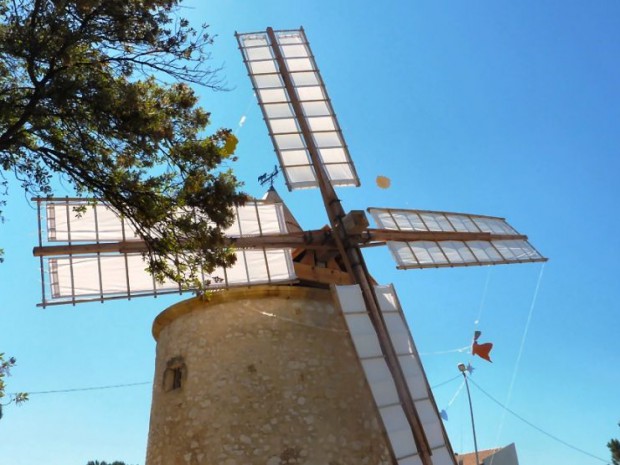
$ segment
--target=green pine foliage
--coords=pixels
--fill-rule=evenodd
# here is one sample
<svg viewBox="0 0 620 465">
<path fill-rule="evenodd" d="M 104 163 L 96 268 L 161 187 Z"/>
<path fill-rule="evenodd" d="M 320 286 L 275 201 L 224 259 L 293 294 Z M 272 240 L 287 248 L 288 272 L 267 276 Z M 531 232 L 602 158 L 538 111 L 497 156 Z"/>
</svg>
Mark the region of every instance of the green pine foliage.
<svg viewBox="0 0 620 465">
<path fill-rule="evenodd" d="M 6 393 L 6 387 L 5 378 L 11 375 L 11 371 L 16 365 L 16 361 L 15 357 L 5 358 L 5 353 L 0 353 L 0 420 L 3 415 L 2 407 L 14 403 L 19 405 L 28 400 L 28 393 L 16 393 L 10 394 Z"/>
<path fill-rule="evenodd" d="M 612 464 L 615 465 L 620 465 L 620 440 L 616 439 L 612 439 L 606 444 L 609 449 L 611 453 Z M 620 422 L 619 425 L 617 426 L 620 426 Z"/>
<path fill-rule="evenodd" d="M 234 252 L 226 244 L 223 231 L 233 220 L 233 206 L 247 199 L 231 169 L 236 139 L 229 130 L 218 130 L 206 136 L 210 114 L 199 106 L 192 84 L 220 89 L 216 71 L 207 66 L 212 39 L 205 26 L 195 29 L 180 14 L 180 0 L 0 0 L 0 183 L 0 210 L 7 199 L 6 175 L 12 173 L 29 195 L 52 196 L 56 178 L 72 185 L 77 194 L 102 199 L 123 215 L 136 229 L 147 244 L 150 271 L 158 278 L 170 277 L 184 286 L 198 286 L 200 273 L 234 263 Z"/>
</svg>

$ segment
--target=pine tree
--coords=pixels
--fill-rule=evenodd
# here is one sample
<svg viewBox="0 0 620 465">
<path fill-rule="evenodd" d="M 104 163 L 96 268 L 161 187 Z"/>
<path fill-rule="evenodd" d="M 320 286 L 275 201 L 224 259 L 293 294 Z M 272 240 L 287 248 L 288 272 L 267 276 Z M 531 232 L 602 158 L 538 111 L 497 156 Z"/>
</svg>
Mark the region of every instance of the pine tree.
<svg viewBox="0 0 620 465">
<path fill-rule="evenodd" d="M 610 449 L 612 462 L 613 465 L 620 465 L 620 440 L 616 439 L 612 439 L 607 443 L 607 447 Z M 619 425 L 617 426 L 620 426 L 620 422 Z"/>
<path fill-rule="evenodd" d="M 0 420 L 3 415 L 3 406 L 6 406 L 12 403 L 19 405 L 28 400 L 28 393 L 21 393 L 7 394 L 6 389 L 5 378 L 10 375 L 11 370 L 15 367 L 17 362 L 15 357 L 5 358 L 4 353 L 0 353 Z"/>
<path fill-rule="evenodd" d="M 195 29 L 180 14 L 180 0 L 0 0 L 0 209 L 7 198 L 5 173 L 12 173 L 30 196 L 51 196 L 58 178 L 72 185 L 76 193 L 102 199 L 129 221 L 147 244 L 150 269 L 158 278 L 170 278 L 186 286 L 198 286 L 201 270 L 208 274 L 220 266 L 228 266 L 235 261 L 234 251 L 227 247 L 223 231 L 233 222 L 233 205 L 245 201 L 238 182 L 227 163 L 234 160 L 235 138 L 229 130 L 218 130 L 210 135 L 203 135 L 211 115 L 197 105 L 198 99 L 191 85 L 221 88 L 216 72 L 207 66 L 212 39 L 204 26 Z"/>
</svg>

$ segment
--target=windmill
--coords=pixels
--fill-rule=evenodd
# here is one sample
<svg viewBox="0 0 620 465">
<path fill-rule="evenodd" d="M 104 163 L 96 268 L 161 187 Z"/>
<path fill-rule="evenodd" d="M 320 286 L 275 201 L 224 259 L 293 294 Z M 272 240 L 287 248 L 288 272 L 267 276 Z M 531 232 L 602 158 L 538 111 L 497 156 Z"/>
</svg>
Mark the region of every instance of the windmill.
<svg viewBox="0 0 620 465">
<path fill-rule="evenodd" d="M 376 285 L 365 264 L 362 248 L 387 244 L 400 269 L 503 264 L 547 261 L 526 240 L 502 218 L 458 213 L 384 208 L 368 208 L 378 228 L 371 228 L 363 210 L 346 211 L 337 196 L 334 187 L 361 185 L 303 29 L 275 31 L 270 28 L 263 32 L 236 34 L 237 40 L 289 190 L 319 188 L 329 221 L 329 228 L 303 231 L 272 189 L 265 200 L 250 202 L 236 209 L 236 221 L 227 234 L 237 250 L 237 263 L 231 268 L 218 270 L 203 279 L 212 288 L 253 287 L 268 284 L 330 285 L 337 307 L 342 315 L 372 399 L 389 451 L 390 463 L 401 465 L 446 465 L 456 463 L 394 287 Z M 141 253 L 146 247 L 127 223 L 104 204 L 78 199 L 38 199 L 41 237 L 33 253 L 40 258 L 44 285 L 42 306 L 180 292 L 173 282 L 156 283 L 145 271 Z M 171 360 L 169 389 L 179 385 L 185 375 L 183 363 Z M 49 268 L 50 293 L 45 286 L 45 268 Z M 74 213 L 75 207 L 88 207 L 80 216 Z M 41 213 L 46 215 L 44 229 Z"/>
</svg>

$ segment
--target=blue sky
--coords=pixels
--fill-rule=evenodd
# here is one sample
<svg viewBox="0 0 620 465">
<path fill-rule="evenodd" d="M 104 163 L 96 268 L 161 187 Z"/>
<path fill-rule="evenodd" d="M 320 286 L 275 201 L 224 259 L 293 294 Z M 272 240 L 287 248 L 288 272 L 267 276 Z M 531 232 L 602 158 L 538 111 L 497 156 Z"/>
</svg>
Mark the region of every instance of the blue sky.
<svg viewBox="0 0 620 465">
<path fill-rule="evenodd" d="M 201 89 L 202 105 L 213 113 L 213 127 L 235 127 L 240 140 L 236 169 L 251 195 L 262 196 L 256 177 L 274 166 L 275 156 L 238 51 L 233 33 L 304 26 L 363 185 L 338 191 L 347 210 L 378 206 L 441 210 L 503 216 L 551 260 L 547 263 L 483 268 L 397 271 L 387 249 L 371 249 L 366 255 L 371 272 L 381 283 L 395 283 L 432 387 L 457 376 L 457 363 L 471 361 L 476 368 L 472 378 L 481 388 L 534 425 L 572 445 L 607 461 L 606 441 L 620 435 L 618 311 L 620 306 L 618 184 L 620 103 L 618 51 L 620 40 L 620 2 L 499 1 L 329 2 L 222 0 L 186 3 L 192 21 L 209 23 L 217 36 L 213 51 L 213 65 L 220 66 L 230 91 L 216 93 Z M 6 261 L 0 268 L 0 350 L 17 357 L 19 365 L 9 380 L 9 391 L 44 391 L 152 381 L 155 345 L 150 333 L 152 319 L 180 296 L 40 309 L 34 307 L 40 298 L 38 262 L 30 254 L 37 239 L 35 212 L 14 185 L 0 234 L 0 245 L 6 249 Z M 0 424 L 2 462 L 13 465 L 82 465 L 93 459 L 144 463 L 151 390 L 149 383 L 131 387 L 36 395 L 23 408 L 7 408 Z M 577 465 L 604 463 L 558 443 L 507 413 L 472 385 L 479 447 L 486 448 L 515 442 L 521 463 Z M 300 222 L 310 230 L 326 223 L 317 190 L 288 193 L 280 178 L 276 187 Z M 466 398 L 463 390 L 449 407 L 446 427 L 455 451 L 473 450 Z M 492 364 L 451 350 L 469 345 L 477 318 L 483 341 L 493 341 Z M 460 386 L 459 379 L 434 389 L 439 408 L 446 408 Z M 373 181 L 378 174 L 392 178 L 392 188 L 380 191 Z M 238 128 L 240 117 L 246 116 L 245 126 Z"/>
</svg>

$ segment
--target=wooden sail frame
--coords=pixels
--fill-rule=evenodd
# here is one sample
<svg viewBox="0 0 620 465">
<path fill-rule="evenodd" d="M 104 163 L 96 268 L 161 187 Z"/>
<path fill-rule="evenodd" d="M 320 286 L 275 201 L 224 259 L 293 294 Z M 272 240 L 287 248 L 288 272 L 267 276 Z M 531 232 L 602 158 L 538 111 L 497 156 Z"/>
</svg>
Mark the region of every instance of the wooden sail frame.
<svg viewBox="0 0 620 465">
<path fill-rule="evenodd" d="M 252 33 L 236 34 L 239 47 L 267 126 L 289 190 L 318 187 L 320 176 L 326 177 L 334 186 L 359 186 L 360 182 L 329 97 L 303 29 L 275 31 L 269 28 L 265 31 Z M 318 174 L 313 160 L 318 157 L 324 169 L 324 174 Z"/>
<path fill-rule="evenodd" d="M 39 245 L 33 249 L 34 255 L 40 257 L 42 289 L 42 306 L 81 303 L 85 302 L 189 292 L 195 290 L 182 288 L 171 280 L 158 282 L 146 271 L 147 265 L 145 256 L 148 250 L 145 242 L 137 237 L 128 223 L 104 203 L 90 199 L 62 198 L 37 198 L 39 217 Z M 203 271 L 200 278 L 205 289 L 216 289 L 257 284 L 290 283 L 296 281 L 290 249 L 304 239 L 300 234 L 287 235 L 283 205 L 271 202 L 251 201 L 235 208 L 235 220 L 227 232 L 230 245 L 237 247 L 237 262 L 230 267 L 217 269 L 208 274 Z M 279 244 L 268 240 L 270 236 L 280 240 Z M 282 243 L 282 236 L 289 242 Z M 42 212 L 48 213 L 44 219 Z M 50 295 L 45 291 L 50 287 Z"/>
</svg>

